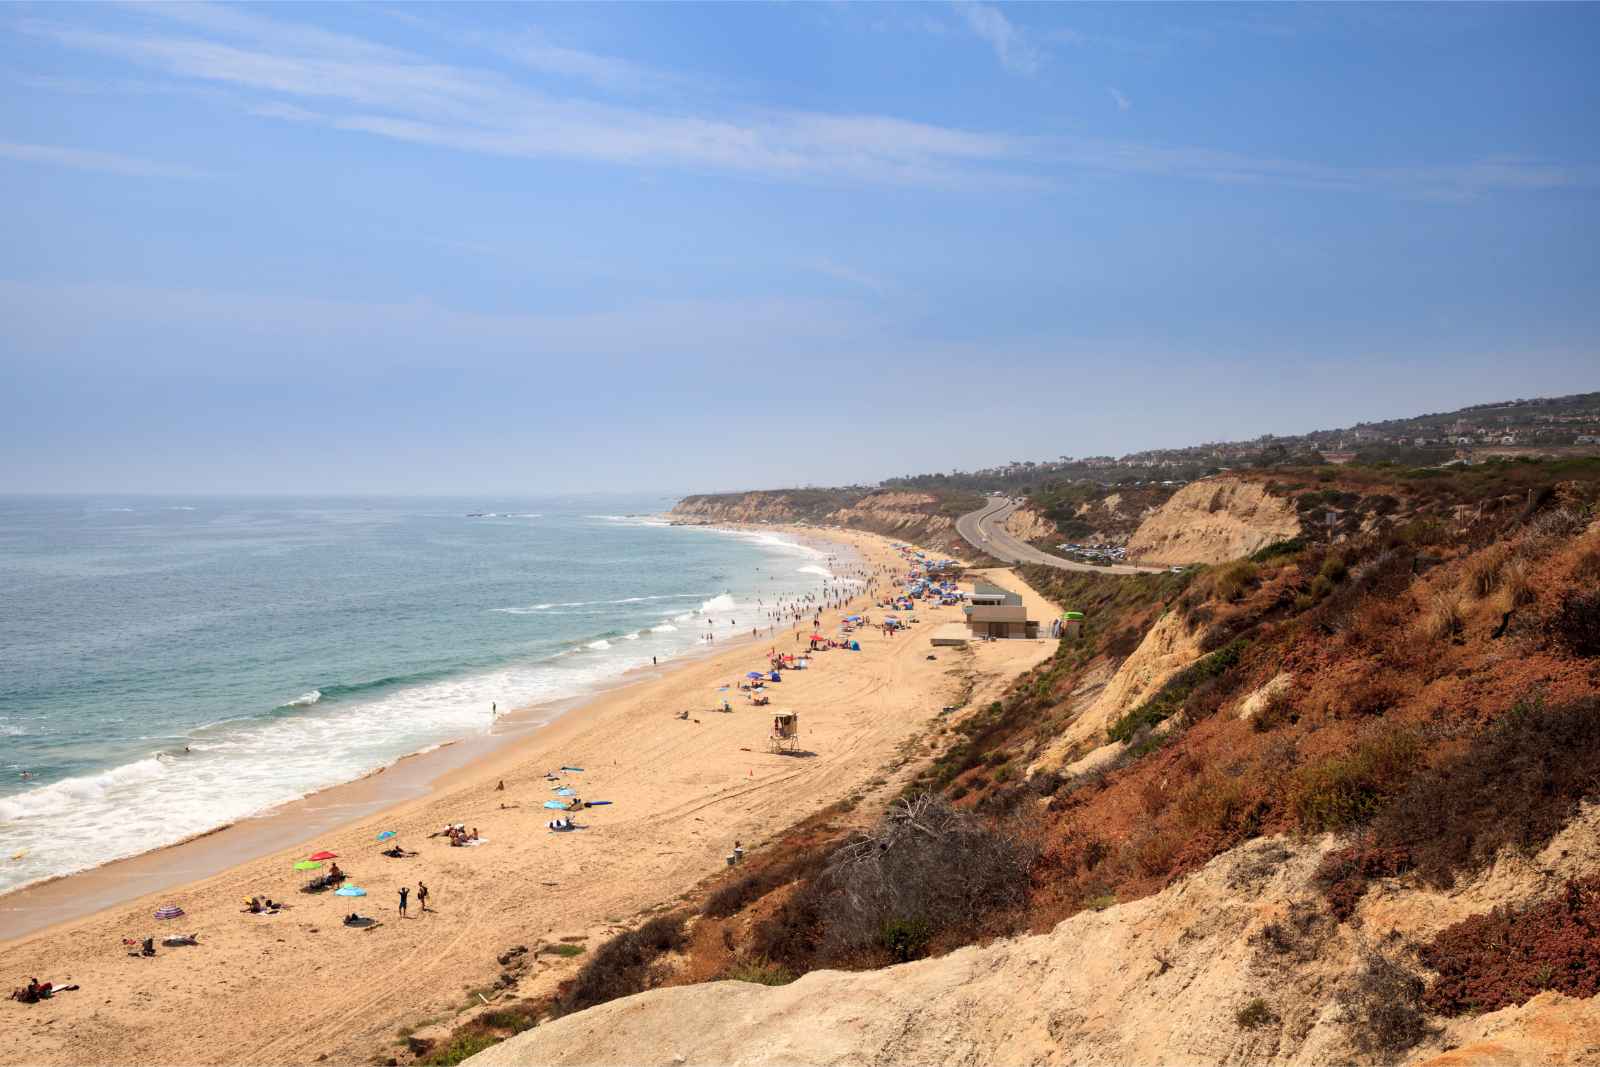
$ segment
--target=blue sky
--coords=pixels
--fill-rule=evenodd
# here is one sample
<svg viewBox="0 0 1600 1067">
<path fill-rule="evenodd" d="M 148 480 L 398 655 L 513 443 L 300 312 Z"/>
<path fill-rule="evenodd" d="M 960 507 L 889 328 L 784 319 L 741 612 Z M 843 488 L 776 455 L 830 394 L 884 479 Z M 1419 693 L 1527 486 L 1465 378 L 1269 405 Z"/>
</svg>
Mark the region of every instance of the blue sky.
<svg viewBox="0 0 1600 1067">
<path fill-rule="evenodd" d="M 0 491 L 450 492 L 693 489 L 872 480 L 886 475 L 1304 430 L 1494 399 L 1600 389 L 1599 8 L 1591 5 L 964 5 L 5 5 L 0 22 Z"/>
</svg>

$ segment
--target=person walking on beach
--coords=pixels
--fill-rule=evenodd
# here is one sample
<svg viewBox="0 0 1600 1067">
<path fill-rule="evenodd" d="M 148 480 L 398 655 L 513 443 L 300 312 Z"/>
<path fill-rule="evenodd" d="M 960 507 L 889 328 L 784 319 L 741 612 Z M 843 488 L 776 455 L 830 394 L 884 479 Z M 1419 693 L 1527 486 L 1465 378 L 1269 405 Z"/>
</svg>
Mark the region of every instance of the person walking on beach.
<svg viewBox="0 0 1600 1067">
<path fill-rule="evenodd" d="M 398 890 L 399 900 L 399 915 L 404 918 L 407 914 L 409 887 L 403 886 Z"/>
<path fill-rule="evenodd" d="M 419 880 L 416 892 L 420 911 L 425 912 L 429 910 L 427 904 L 429 893 L 428 889 L 425 884 Z"/>
</svg>

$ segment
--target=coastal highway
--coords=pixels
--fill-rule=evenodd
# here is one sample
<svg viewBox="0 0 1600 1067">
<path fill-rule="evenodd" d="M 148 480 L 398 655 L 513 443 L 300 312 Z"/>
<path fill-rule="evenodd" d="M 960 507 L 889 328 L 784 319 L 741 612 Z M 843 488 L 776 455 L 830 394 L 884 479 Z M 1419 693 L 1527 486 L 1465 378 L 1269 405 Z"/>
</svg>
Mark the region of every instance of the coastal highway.
<svg viewBox="0 0 1600 1067">
<path fill-rule="evenodd" d="M 1001 497 L 991 499 L 981 508 L 957 518 L 957 532 L 973 547 L 1003 562 L 1041 564 L 1067 570 L 1117 574 L 1155 573 L 1163 571 L 1166 567 L 1117 564 L 1098 566 L 1076 562 L 1043 552 L 1012 535 L 1005 528 L 1005 520 L 1020 506 L 1017 502 Z"/>
</svg>

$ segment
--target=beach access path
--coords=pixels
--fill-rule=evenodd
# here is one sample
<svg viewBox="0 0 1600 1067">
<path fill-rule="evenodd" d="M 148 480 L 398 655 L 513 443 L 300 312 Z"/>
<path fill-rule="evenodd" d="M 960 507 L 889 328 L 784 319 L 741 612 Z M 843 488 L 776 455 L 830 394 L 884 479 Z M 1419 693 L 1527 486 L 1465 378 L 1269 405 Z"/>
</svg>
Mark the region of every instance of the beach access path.
<svg viewBox="0 0 1600 1067">
<path fill-rule="evenodd" d="M 1111 574 L 1159 573 L 1167 567 L 1130 564 L 1093 565 L 1078 562 L 1044 552 L 1016 537 L 1005 528 L 1005 521 L 1021 505 L 1009 498 L 991 498 L 984 506 L 959 517 L 956 524 L 958 533 L 976 549 L 1006 563 L 1038 564 L 1066 570 Z"/>
<path fill-rule="evenodd" d="M 82 987 L 41 1004 L 1 1008 L 0 1064 L 368 1064 L 396 1052 L 402 1027 L 444 1028 L 483 992 L 492 1000 L 501 955 L 520 944 L 533 961 L 514 990 L 522 997 L 549 991 L 584 962 L 538 951 L 564 937 L 592 951 L 610 934 L 676 901 L 720 867 L 736 838 L 751 850 L 794 823 L 865 787 L 967 682 L 977 682 L 971 701 L 994 700 L 1009 679 L 1053 654 L 1054 641 L 981 642 L 962 650 L 930 648 L 927 638 L 939 624 L 960 619 L 959 607 L 922 607 L 917 627 L 891 640 L 872 627 L 859 632 L 862 652 L 827 651 L 771 688 L 770 707 L 750 707 L 735 690 L 731 715 L 713 711 L 725 686 L 763 663 L 766 648 L 800 651 L 810 628 L 789 629 L 661 671 L 602 695 L 433 783 L 425 795 L 207 877 L 0 944 L 0 980 L 20 985 L 30 976 Z M 332 849 L 365 898 L 304 895 L 291 864 L 317 849 Z M 613 802 L 574 817 L 582 831 L 548 832 L 549 768 L 584 767 L 562 777 L 582 798 Z M 801 532 L 847 542 L 871 568 L 906 569 L 887 541 L 867 534 Z M 800 711 L 802 755 L 771 755 L 765 745 L 775 710 Z M 198 930 L 199 947 L 160 949 L 154 959 L 129 956 L 121 941 Z M 450 822 L 478 828 L 486 844 L 462 849 L 428 836 Z M 398 888 L 428 884 L 432 911 L 397 915 Z M 241 914 L 242 901 L 254 894 L 290 902 L 292 909 L 271 917 Z M 417 858 L 386 859 L 375 835 L 390 828 Z M 843 614 L 867 608 L 864 596 L 847 609 L 825 612 L 823 630 L 834 634 Z M 344 928 L 339 920 L 353 910 L 380 922 L 371 930 Z M 151 917 L 166 902 L 182 906 L 185 917 L 164 924 Z M 185 845 L 156 854 L 182 866 Z M 116 877 L 114 865 L 75 878 Z"/>
</svg>

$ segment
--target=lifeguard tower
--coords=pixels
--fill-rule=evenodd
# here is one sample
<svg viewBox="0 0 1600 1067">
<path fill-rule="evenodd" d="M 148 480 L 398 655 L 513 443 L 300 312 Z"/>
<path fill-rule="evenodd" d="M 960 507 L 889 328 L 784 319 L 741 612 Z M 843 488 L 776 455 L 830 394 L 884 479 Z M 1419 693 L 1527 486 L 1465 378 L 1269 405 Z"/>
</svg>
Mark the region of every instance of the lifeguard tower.
<svg viewBox="0 0 1600 1067">
<path fill-rule="evenodd" d="M 798 714 L 793 712 L 779 712 L 774 715 L 771 734 L 769 738 L 769 750 L 775 753 L 794 752 L 798 749 L 799 723 Z"/>
</svg>

